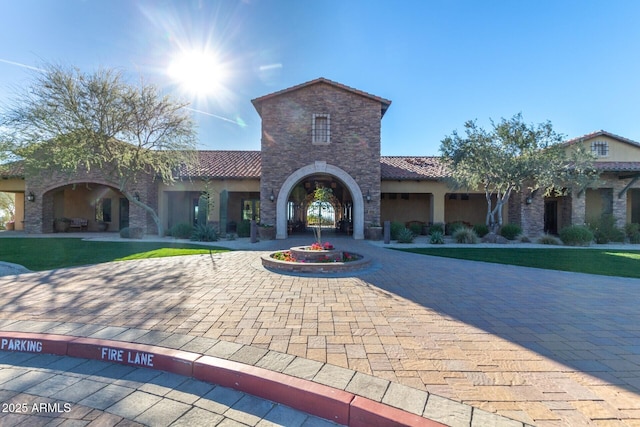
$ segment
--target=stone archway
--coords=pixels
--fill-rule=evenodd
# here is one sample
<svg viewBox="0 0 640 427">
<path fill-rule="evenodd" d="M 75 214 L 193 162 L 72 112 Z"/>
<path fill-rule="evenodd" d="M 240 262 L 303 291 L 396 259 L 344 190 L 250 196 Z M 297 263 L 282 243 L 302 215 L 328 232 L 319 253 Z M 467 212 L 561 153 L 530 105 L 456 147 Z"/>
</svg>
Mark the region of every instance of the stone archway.
<svg viewBox="0 0 640 427">
<path fill-rule="evenodd" d="M 34 209 L 36 215 L 40 212 L 41 223 L 40 230 L 33 231 L 45 233 L 60 231 L 67 231 L 68 227 L 64 229 L 59 228 L 65 222 L 58 219 L 66 218 L 66 222 L 71 219 L 78 219 L 73 222 L 71 231 L 74 231 L 73 224 L 77 224 L 77 231 L 117 231 L 121 228 L 122 220 L 129 222 L 128 208 L 124 219 L 123 203 L 129 204 L 125 197 L 114 185 L 103 179 L 88 177 L 84 179 L 72 179 L 66 182 L 54 182 L 40 188 L 35 198 Z"/>
<path fill-rule="evenodd" d="M 308 176 L 316 174 L 326 174 L 331 175 L 342 181 L 351 194 L 353 201 L 353 235 L 354 239 L 364 239 L 364 201 L 362 193 L 358 184 L 350 175 L 341 168 L 328 164 L 324 161 L 317 161 L 312 164 L 302 167 L 291 174 L 283 183 L 278 193 L 276 209 L 276 215 L 277 239 L 287 239 L 287 203 L 289 195 L 296 184 L 302 179 Z"/>
</svg>

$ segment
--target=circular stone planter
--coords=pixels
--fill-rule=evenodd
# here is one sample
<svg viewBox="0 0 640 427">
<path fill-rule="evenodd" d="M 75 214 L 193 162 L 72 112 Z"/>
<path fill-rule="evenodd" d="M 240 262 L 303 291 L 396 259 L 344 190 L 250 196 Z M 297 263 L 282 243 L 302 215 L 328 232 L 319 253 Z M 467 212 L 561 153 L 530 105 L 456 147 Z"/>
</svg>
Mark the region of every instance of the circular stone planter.
<svg viewBox="0 0 640 427">
<path fill-rule="evenodd" d="M 334 262 L 315 262 L 311 261 L 299 262 L 291 262 L 278 260 L 272 257 L 275 254 L 283 251 L 277 251 L 261 256 L 263 266 L 271 270 L 293 273 L 318 273 L 322 274 L 331 273 L 347 272 L 359 270 L 369 265 L 371 260 L 370 258 L 362 255 L 350 252 L 350 254 L 359 256 L 361 259 L 347 262 L 338 261 Z M 300 250 L 306 254 L 310 252 L 315 252 L 321 254 L 317 256 L 324 256 L 328 252 L 336 252 L 340 253 L 340 260 L 342 259 L 343 251 L 320 251 Z M 297 252 L 293 252 L 296 248 L 291 248 L 292 254 Z"/>
<path fill-rule="evenodd" d="M 343 258 L 343 252 L 335 249 L 327 250 L 312 250 L 310 246 L 302 246 L 298 247 L 294 247 L 290 248 L 290 252 L 295 259 L 304 262 L 321 262 L 325 261 L 332 262 L 342 262 Z"/>
</svg>

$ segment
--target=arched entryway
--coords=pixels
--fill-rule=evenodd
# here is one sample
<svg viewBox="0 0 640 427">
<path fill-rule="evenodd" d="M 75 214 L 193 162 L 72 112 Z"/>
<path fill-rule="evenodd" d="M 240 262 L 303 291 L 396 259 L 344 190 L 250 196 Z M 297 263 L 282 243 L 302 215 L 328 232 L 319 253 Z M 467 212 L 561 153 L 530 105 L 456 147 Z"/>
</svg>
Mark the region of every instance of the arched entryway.
<svg viewBox="0 0 640 427">
<path fill-rule="evenodd" d="M 123 194 L 112 186 L 104 182 L 88 181 L 78 181 L 46 188 L 42 196 L 42 232 L 71 231 L 116 231 L 129 226 L 129 202 Z"/>
<path fill-rule="evenodd" d="M 345 190 L 349 192 L 350 198 L 352 203 L 349 207 L 353 230 L 353 237 L 356 239 L 364 239 L 364 202 L 362 192 L 355 180 L 346 172 L 340 168 L 329 164 L 323 161 L 317 161 L 312 164 L 308 165 L 297 170 L 288 177 L 284 182 L 278 193 L 276 211 L 277 239 L 285 239 L 288 235 L 288 225 L 287 223 L 290 204 L 289 203 L 293 189 L 307 178 L 316 176 L 320 178 L 325 177 L 333 178 L 343 186 Z"/>
</svg>

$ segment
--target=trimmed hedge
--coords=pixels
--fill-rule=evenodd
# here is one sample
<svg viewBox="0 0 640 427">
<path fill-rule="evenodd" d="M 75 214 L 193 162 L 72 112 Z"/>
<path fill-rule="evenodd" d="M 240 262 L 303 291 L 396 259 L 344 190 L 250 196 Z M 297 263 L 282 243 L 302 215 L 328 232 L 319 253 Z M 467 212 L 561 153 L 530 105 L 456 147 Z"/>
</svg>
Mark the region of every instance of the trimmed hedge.
<svg viewBox="0 0 640 427">
<path fill-rule="evenodd" d="M 477 224 L 473 226 L 473 229 L 475 233 L 476 233 L 478 237 L 482 238 L 483 237 L 489 233 L 489 227 L 485 224 Z"/>
<path fill-rule="evenodd" d="M 142 238 L 144 234 L 143 229 L 139 227 L 126 227 L 120 230 L 120 236 L 121 238 L 142 239 Z"/>
<path fill-rule="evenodd" d="M 187 223 L 179 223 L 170 228 L 170 232 L 171 236 L 177 239 L 189 239 L 193 232 L 193 226 Z"/>
<path fill-rule="evenodd" d="M 572 225 L 566 227 L 561 230 L 559 234 L 562 241 L 565 245 L 572 246 L 589 246 L 594 238 L 593 234 L 589 228 L 585 226 L 576 225 Z"/>
<path fill-rule="evenodd" d="M 520 226 L 516 224 L 507 224 L 502 227 L 500 231 L 500 235 L 501 235 L 509 240 L 515 240 L 517 236 L 521 234 L 522 230 Z"/>
</svg>

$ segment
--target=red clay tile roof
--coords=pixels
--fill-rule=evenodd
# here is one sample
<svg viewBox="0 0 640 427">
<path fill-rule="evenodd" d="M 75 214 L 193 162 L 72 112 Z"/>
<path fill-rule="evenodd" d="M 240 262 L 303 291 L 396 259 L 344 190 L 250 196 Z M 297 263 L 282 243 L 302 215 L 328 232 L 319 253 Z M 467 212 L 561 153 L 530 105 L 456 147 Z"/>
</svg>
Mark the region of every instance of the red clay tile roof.
<svg viewBox="0 0 640 427">
<path fill-rule="evenodd" d="M 606 172 L 640 172 L 640 162 L 614 162 L 598 161 L 593 163 L 596 169 Z"/>
<path fill-rule="evenodd" d="M 198 164 L 187 169 L 183 169 L 178 172 L 178 176 L 196 178 L 196 177 L 219 178 L 242 179 L 260 178 L 261 172 L 261 153 L 258 151 L 217 151 L 206 150 L 204 151 L 198 151 Z"/>
<path fill-rule="evenodd" d="M 429 156 L 420 157 L 394 156 L 381 156 L 381 178 L 391 180 L 437 180 L 447 177 L 447 170 L 444 164 L 441 162 L 439 157 Z"/>
<path fill-rule="evenodd" d="M 15 161 L 8 163 L 4 164 L 0 164 L 0 176 L 7 178 L 20 178 L 24 177 L 24 165 L 22 161 Z"/>
<path fill-rule="evenodd" d="M 379 97 L 357 89 L 336 82 L 322 77 L 317 79 L 307 82 L 288 88 L 251 100 L 259 115 L 261 115 L 261 108 L 260 104 L 265 100 L 278 96 L 316 84 L 323 83 L 336 87 L 343 90 L 357 94 L 361 96 L 369 98 L 381 103 L 381 111 L 383 116 L 389 107 L 392 101 Z"/>
<path fill-rule="evenodd" d="M 189 169 L 179 171 L 179 177 L 196 177 L 242 179 L 260 179 L 261 171 L 261 153 L 257 151 L 199 151 L 199 162 L 196 166 Z M 381 179 L 406 180 L 435 180 L 444 178 L 446 174 L 446 169 L 437 157 L 424 156 L 420 157 L 410 156 L 381 156 Z"/>
</svg>

